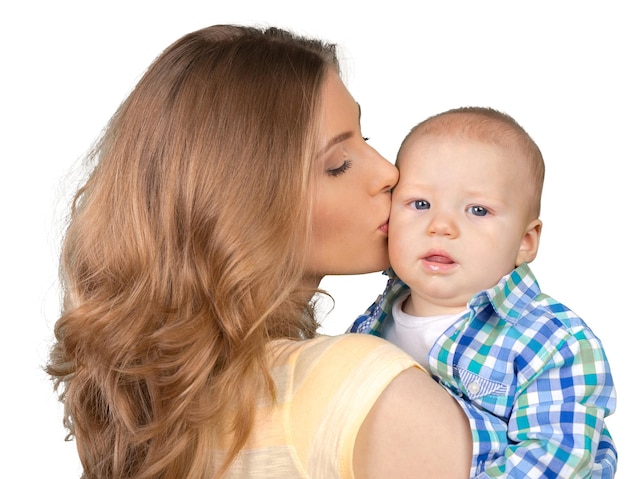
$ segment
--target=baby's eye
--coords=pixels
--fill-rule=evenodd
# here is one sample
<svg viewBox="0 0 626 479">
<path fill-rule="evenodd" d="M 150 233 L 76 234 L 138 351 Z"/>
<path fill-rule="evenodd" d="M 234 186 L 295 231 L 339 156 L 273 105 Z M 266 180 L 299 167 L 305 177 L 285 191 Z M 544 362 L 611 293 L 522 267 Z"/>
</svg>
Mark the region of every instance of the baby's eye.
<svg viewBox="0 0 626 479">
<path fill-rule="evenodd" d="M 412 205 L 415 209 L 420 210 L 425 210 L 430 208 L 430 204 L 428 201 L 424 200 L 416 200 L 412 202 Z"/>
<path fill-rule="evenodd" d="M 477 205 L 473 205 L 468 208 L 468 213 L 475 216 L 483 217 L 487 215 L 489 211 L 485 208 L 481 206 Z"/>
</svg>

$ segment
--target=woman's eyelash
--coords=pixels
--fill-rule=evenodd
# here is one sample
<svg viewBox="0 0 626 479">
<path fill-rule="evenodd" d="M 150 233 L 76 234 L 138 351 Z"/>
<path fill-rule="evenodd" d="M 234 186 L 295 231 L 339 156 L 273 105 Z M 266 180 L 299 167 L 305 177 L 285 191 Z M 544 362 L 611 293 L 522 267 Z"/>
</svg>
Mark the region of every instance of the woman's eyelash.
<svg viewBox="0 0 626 479">
<path fill-rule="evenodd" d="M 350 168 L 352 164 L 352 160 L 346 160 L 342 165 L 337 168 L 328 169 L 326 170 L 329 175 L 335 177 L 340 175 L 344 173 Z"/>
<path fill-rule="evenodd" d="M 366 136 L 362 137 L 365 142 L 366 140 L 366 142 L 370 140 L 370 137 L 364 137 Z"/>
</svg>

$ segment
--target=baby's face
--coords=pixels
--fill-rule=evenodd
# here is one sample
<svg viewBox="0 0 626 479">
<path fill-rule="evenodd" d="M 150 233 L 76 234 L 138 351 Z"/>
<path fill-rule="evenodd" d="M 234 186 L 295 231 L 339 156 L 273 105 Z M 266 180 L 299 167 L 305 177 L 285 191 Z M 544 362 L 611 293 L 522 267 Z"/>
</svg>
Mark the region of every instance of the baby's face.
<svg viewBox="0 0 626 479">
<path fill-rule="evenodd" d="M 534 259 L 539 238 L 540 222 L 529 215 L 530 178 L 525 168 L 526 160 L 521 154 L 503 150 L 496 145 L 472 140 L 430 135 L 422 136 L 418 135 L 406 142 L 399 158 L 400 179 L 393 191 L 389 233 L 389 248 L 391 264 L 396 272 L 412 289 L 413 314 L 422 315 L 448 314 L 464 309 L 469 299 L 479 291 L 493 286 L 517 265 Z"/>
</svg>

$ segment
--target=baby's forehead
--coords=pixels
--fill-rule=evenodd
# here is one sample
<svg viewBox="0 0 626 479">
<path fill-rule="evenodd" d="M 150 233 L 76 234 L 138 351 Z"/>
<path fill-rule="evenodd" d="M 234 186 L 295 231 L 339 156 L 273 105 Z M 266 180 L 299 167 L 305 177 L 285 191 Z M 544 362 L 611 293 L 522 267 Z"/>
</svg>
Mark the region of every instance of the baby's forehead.
<svg viewBox="0 0 626 479">
<path fill-rule="evenodd" d="M 475 143 L 499 150 L 503 158 L 513 161 L 519 166 L 525 165 L 533 169 L 535 160 L 523 135 L 513 127 L 502 121 L 481 118 L 473 114 L 451 114 L 431 119 L 413 129 L 407 136 L 399 149 L 396 161 L 396 166 L 401 169 L 402 157 L 409 156 L 414 147 L 419 146 L 433 142 L 440 145 L 453 144 Z"/>
<path fill-rule="evenodd" d="M 428 135 L 419 135 L 412 141 L 407 143 L 398 158 L 397 165 L 402 178 L 403 174 L 415 176 L 419 176 L 427 172 L 442 175 L 443 180 L 451 174 L 462 171 L 466 171 L 466 181 L 474 181 L 485 176 L 493 178 L 495 174 L 503 179 L 513 177 L 520 181 L 531 181 L 531 173 L 530 162 L 518 148 L 509 148 L 497 143 L 456 136 Z"/>
<path fill-rule="evenodd" d="M 414 132 L 405 139 L 398 153 L 396 167 L 401 168 L 403 162 L 420 159 L 424 155 L 441 155 L 441 160 L 451 154 L 456 158 L 467 159 L 480 154 L 475 152 L 483 151 L 487 156 L 500 158 L 506 161 L 514 162 L 517 166 L 532 161 L 526 159 L 524 149 L 515 141 L 503 137 L 489 138 L 466 134 L 461 131 L 432 132 Z"/>
<path fill-rule="evenodd" d="M 407 136 L 407 140 L 429 135 L 439 137 L 471 140 L 508 148 L 516 146 L 522 141 L 522 133 L 516 125 L 502 119 L 471 112 L 457 112 L 443 114 L 431 118 L 416 126 Z"/>
</svg>

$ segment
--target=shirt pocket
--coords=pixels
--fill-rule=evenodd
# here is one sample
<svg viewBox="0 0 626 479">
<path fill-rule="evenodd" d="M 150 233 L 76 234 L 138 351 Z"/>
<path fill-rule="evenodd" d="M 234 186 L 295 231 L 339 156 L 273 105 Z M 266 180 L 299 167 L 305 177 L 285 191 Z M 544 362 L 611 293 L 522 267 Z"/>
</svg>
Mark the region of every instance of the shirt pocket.
<svg viewBox="0 0 626 479">
<path fill-rule="evenodd" d="M 472 402 L 495 415 L 501 417 L 509 417 L 513 402 L 513 386 L 507 382 L 503 382 L 482 376 L 459 367 L 455 367 L 455 374 L 460 392 Z"/>
</svg>

